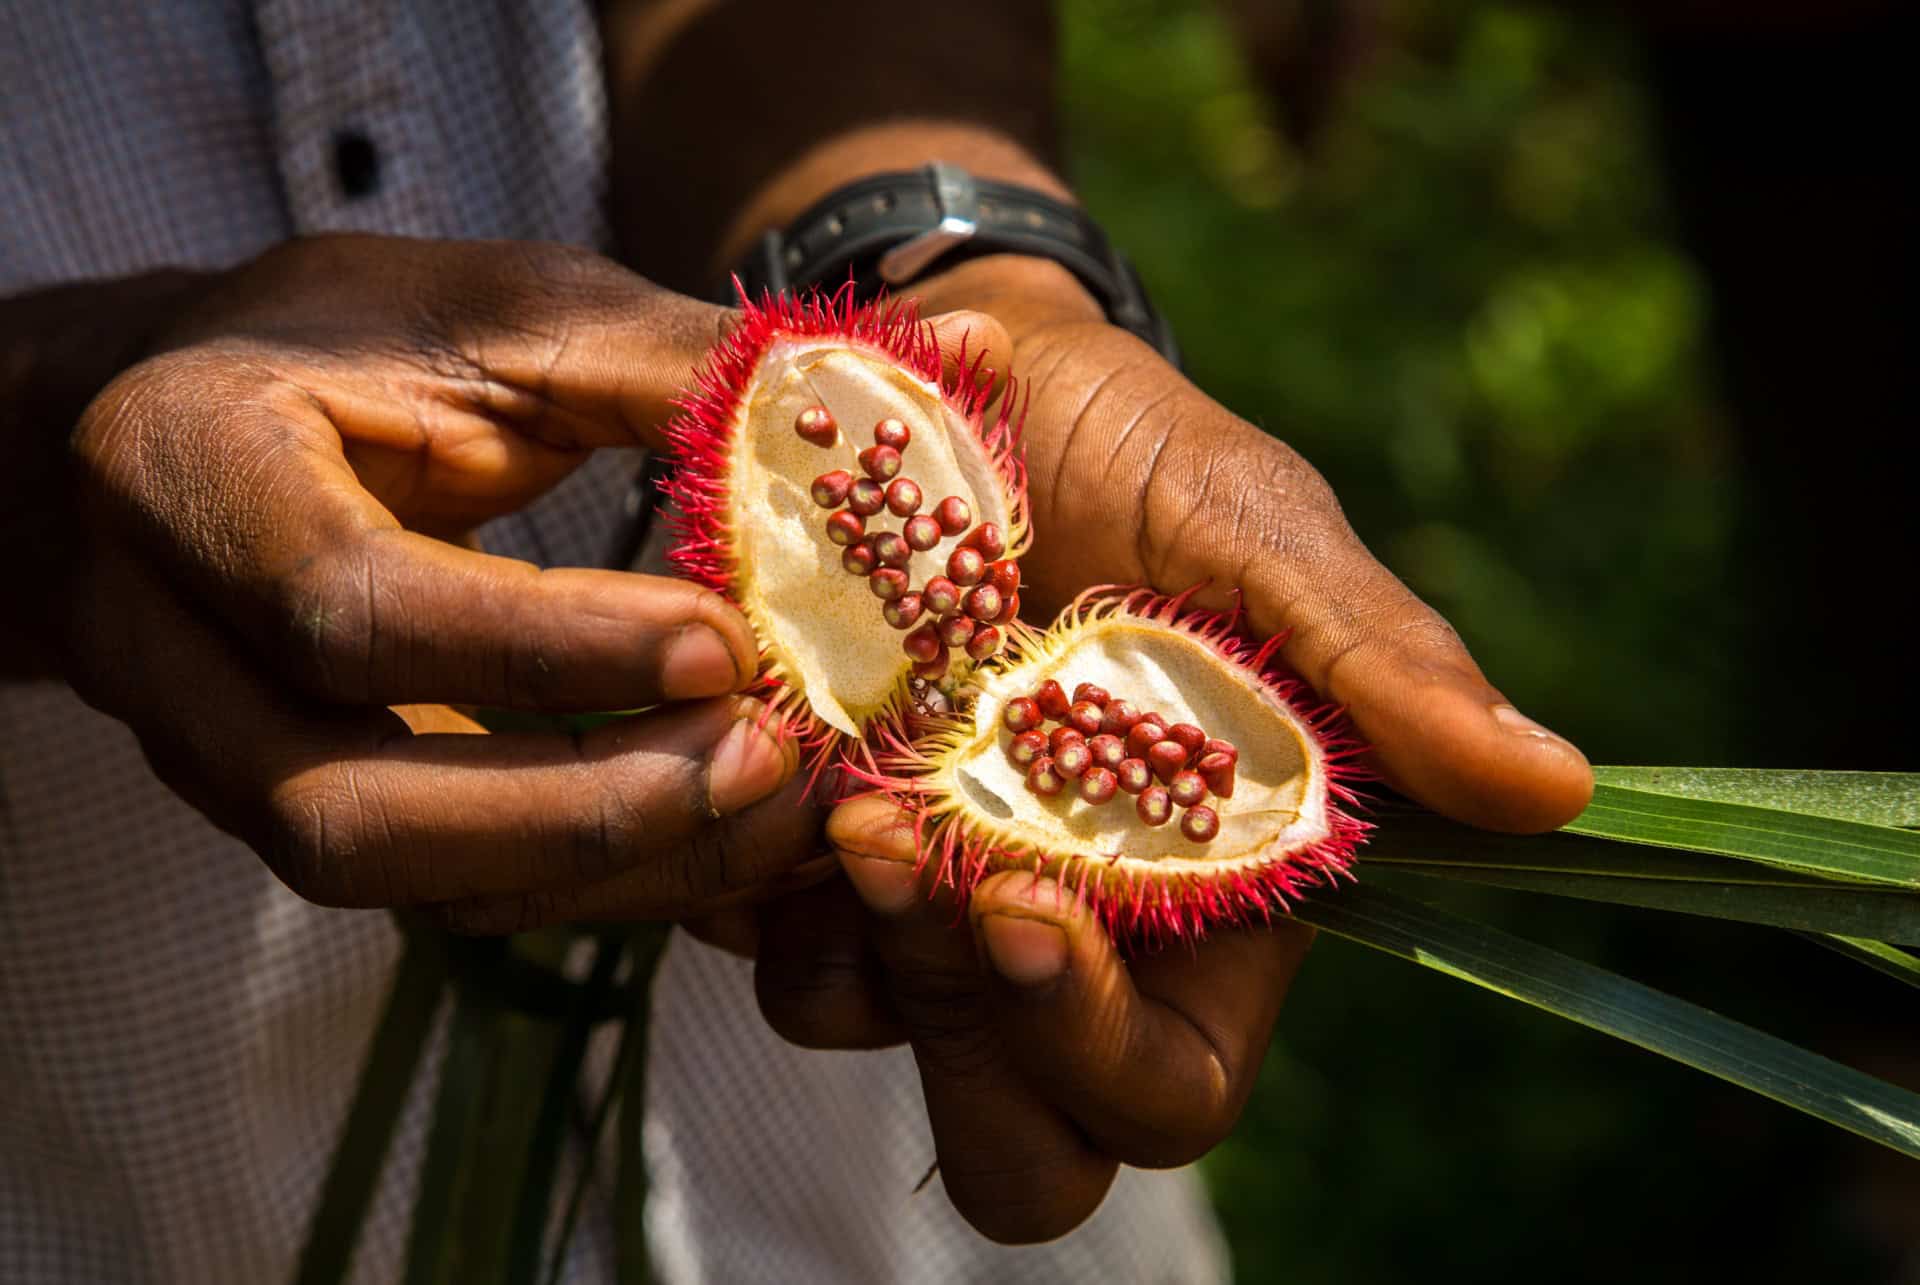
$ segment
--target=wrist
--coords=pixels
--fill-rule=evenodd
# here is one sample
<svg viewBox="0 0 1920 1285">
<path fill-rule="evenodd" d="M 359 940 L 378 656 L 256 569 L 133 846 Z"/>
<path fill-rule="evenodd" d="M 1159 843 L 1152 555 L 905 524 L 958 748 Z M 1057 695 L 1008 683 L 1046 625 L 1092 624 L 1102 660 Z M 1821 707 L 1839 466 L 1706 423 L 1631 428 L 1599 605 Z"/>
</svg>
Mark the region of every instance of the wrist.
<svg viewBox="0 0 1920 1285">
<path fill-rule="evenodd" d="M 934 272 L 900 290 L 901 295 L 920 298 L 925 314 L 967 309 L 988 313 L 1004 324 L 1016 339 L 1047 327 L 1071 324 L 1107 324 L 1103 307 L 1073 273 L 1055 260 L 1016 254 L 997 254 L 973 258 Z"/>
</svg>

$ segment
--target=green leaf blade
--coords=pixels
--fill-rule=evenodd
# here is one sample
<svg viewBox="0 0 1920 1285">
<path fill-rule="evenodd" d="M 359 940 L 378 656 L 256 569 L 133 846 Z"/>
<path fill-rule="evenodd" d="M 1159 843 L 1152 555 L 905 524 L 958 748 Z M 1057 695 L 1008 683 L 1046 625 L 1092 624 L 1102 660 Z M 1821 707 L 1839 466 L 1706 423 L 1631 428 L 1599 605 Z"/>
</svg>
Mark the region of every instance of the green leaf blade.
<svg viewBox="0 0 1920 1285">
<path fill-rule="evenodd" d="M 1920 833 L 1746 805 L 1652 793 L 1600 784 L 1588 809 L 1565 828 L 1565 832 L 1631 843 L 1717 854 L 1822 877 L 1920 891 Z"/>
<path fill-rule="evenodd" d="M 1294 912 L 1298 919 L 1646 1048 L 1920 1159 L 1920 1097 L 1774 1037 L 1582 961 L 1377 888 L 1362 885 L 1303 901 Z"/>
</svg>

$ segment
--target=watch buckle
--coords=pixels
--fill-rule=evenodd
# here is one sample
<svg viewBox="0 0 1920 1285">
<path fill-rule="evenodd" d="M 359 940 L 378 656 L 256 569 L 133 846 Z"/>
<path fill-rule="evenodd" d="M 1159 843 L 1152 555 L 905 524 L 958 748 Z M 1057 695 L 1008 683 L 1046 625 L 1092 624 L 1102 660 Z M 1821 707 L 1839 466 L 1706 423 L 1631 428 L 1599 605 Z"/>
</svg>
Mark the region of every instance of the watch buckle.
<svg viewBox="0 0 1920 1285">
<path fill-rule="evenodd" d="M 972 176 L 964 169 L 935 161 L 924 168 L 932 186 L 939 220 L 935 227 L 891 248 L 880 257 L 877 266 L 878 275 L 890 285 L 898 286 L 912 280 L 948 251 L 972 238 L 978 230 L 979 206 L 977 193 Z"/>
</svg>

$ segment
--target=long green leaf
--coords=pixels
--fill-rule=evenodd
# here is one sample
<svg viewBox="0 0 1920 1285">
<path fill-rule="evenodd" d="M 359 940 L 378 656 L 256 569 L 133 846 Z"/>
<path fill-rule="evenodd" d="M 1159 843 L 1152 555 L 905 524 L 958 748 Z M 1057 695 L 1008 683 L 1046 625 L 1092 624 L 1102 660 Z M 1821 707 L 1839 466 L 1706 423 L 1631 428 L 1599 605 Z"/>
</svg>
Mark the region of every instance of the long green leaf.
<svg viewBox="0 0 1920 1285">
<path fill-rule="evenodd" d="M 1898 980 L 1920 988 L 1920 957 L 1881 941 L 1834 934 L 1804 933 L 1808 939 L 1855 960 Z"/>
<path fill-rule="evenodd" d="M 392 1141 L 393 1134 L 431 1032 L 447 979 L 447 958 L 433 934 L 409 930 L 383 1015 L 374 1035 L 311 1222 L 297 1271 L 298 1285 L 322 1285 L 345 1280 Z"/>
<path fill-rule="evenodd" d="M 1736 921 L 1815 934 L 1855 935 L 1920 946 L 1920 897 L 1894 892 L 1815 887 L 1811 888 L 1621 877 L 1387 860 L 1369 864 L 1426 877 L 1476 883 L 1511 890 Z"/>
<path fill-rule="evenodd" d="M 1628 842 L 1719 854 L 1828 878 L 1920 890 L 1920 832 L 1812 816 L 1747 805 L 1672 796 L 1600 784 L 1587 810 L 1566 827 L 1567 832 Z"/>
<path fill-rule="evenodd" d="M 1615 1036 L 1747 1088 L 1920 1159 L 1920 1097 L 1696 1006 L 1576 959 L 1377 888 L 1362 885 L 1305 900 L 1294 911 L 1301 920 Z"/>
<path fill-rule="evenodd" d="M 1883 826 L 1920 827 L 1920 773 L 1632 766 L 1601 766 L 1594 769 L 1596 780 L 1606 785 L 1689 798 L 1736 803 Z"/>
<path fill-rule="evenodd" d="M 580 1075 L 594 1026 L 593 1011 L 613 989 L 613 979 L 625 949 L 621 940 L 605 936 L 597 942 L 591 971 L 560 1027 L 560 1037 L 547 1074 L 547 1081 L 531 1136 L 508 1255 L 507 1281 L 531 1285 L 537 1278 L 544 1241 L 553 1212 L 553 1191 L 573 1109 L 578 1097 Z"/>
</svg>

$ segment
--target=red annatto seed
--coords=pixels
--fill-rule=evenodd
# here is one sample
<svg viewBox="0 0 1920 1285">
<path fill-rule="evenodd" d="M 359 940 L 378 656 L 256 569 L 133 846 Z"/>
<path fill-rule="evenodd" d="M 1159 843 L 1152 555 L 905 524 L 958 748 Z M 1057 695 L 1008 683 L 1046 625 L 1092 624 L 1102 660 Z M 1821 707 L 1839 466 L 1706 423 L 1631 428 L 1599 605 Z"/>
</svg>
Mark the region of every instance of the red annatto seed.
<svg viewBox="0 0 1920 1285">
<path fill-rule="evenodd" d="M 846 501 L 855 480 L 852 474 L 845 470 L 834 470 L 822 474 L 812 482 L 810 494 L 815 503 L 824 508 L 834 509 Z"/>
<path fill-rule="evenodd" d="M 974 586 L 980 582 L 984 575 L 985 560 L 976 549 L 956 548 L 950 556 L 947 565 L 947 574 L 952 581 L 961 586 Z"/>
<path fill-rule="evenodd" d="M 897 451 L 905 451 L 911 440 L 911 430 L 898 418 L 889 417 L 878 422 L 875 426 L 873 435 L 876 444 L 892 448 Z"/>
<path fill-rule="evenodd" d="M 1002 638 L 1000 630 L 990 625 L 978 627 L 966 646 L 967 655 L 974 661 L 984 661 L 996 653 L 1001 646 Z"/>
<path fill-rule="evenodd" d="M 859 452 L 857 459 L 864 472 L 876 482 L 884 483 L 893 479 L 899 472 L 902 462 L 899 450 L 886 446 L 873 446 Z"/>
<path fill-rule="evenodd" d="M 962 608 L 965 613 L 977 621 L 987 622 L 997 618 L 1002 606 L 1002 599 L 997 590 L 990 584 L 981 584 L 969 591 L 963 600 Z"/>
<path fill-rule="evenodd" d="M 870 545 L 863 541 L 845 548 L 841 559 L 843 568 L 849 572 L 863 577 L 869 575 L 878 565 L 878 558 Z"/>
<path fill-rule="evenodd" d="M 1238 750 L 1232 743 L 1223 739 L 1211 738 L 1204 742 L 1200 752 L 1202 757 L 1218 753 L 1227 755 L 1237 764 Z"/>
<path fill-rule="evenodd" d="M 1155 775 L 1163 782 L 1169 782 L 1174 775 L 1185 768 L 1188 756 L 1184 748 L 1170 738 L 1153 743 L 1147 750 L 1147 760 Z"/>
<path fill-rule="evenodd" d="M 1068 724 L 1084 736 L 1091 736 L 1099 733 L 1104 714 L 1099 707 L 1087 701 L 1077 701 L 1070 707 L 1067 717 Z"/>
<path fill-rule="evenodd" d="M 1073 693 L 1074 702 L 1090 702 L 1104 711 L 1111 699 L 1109 693 L 1103 688 L 1091 682 L 1085 682 L 1076 686 Z"/>
<path fill-rule="evenodd" d="M 886 488 L 886 503 L 890 511 L 901 518 L 910 517 L 918 511 L 922 502 L 922 493 L 918 484 L 906 477 L 896 477 Z"/>
<path fill-rule="evenodd" d="M 1048 679 L 1043 682 L 1035 692 L 1035 697 L 1044 715 L 1049 719 L 1057 721 L 1064 719 L 1070 710 L 1071 703 L 1063 688 L 1056 680 Z"/>
<path fill-rule="evenodd" d="M 1118 788 L 1115 772 L 1097 765 L 1087 769 L 1080 779 L 1080 794 L 1085 801 L 1095 805 L 1104 804 L 1113 798 Z"/>
<path fill-rule="evenodd" d="M 957 610 L 961 600 L 960 590 L 953 582 L 945 577 L 937 576 L 929 579 L 923 588 L 922 593 L 927 609 L 937 616 L 945 616 Z"/>
<path fill-rule="evenodd" d="M 1002 715 L 1003 724 L 1010 732 L 1019 733 L 1040 727 L 1043 719 L 1038 703 L 1033 697 L 1015 697 L 1007 702 Z"/>
<path fill-rule="evenodd" d="M 944 646 L 932 625 L 923 625 L 906 635 L 902 642 L 903 650 L 917 663 L 931 662 L 944 651 Z"/>
<path fill-rule="evenodd" d="M 1055 759 L 1049 756 L 1040 756 L 1029 766 L 1027 776 L 1027 789 L 1042 797 L 1055 797 L 1064 789 L 1065 781 L 1058 773 Z"/>
<path fill-rule="evenodd" d="M 1144 759 L 1130 757 L 1122 760 L 1115 771 L 1120 788 L 1130 795 L 1138 795 L 1152 784 L 1154 774 Z"/>
<path fill-rule="evenodd" d="M 945 536 L 956 536 L 966 531 L 972 520 L 971 509 L 967 501 L 958 496 L 948 496 L 941 500 L 932 513 Z"/>
<path fill-rule="evenodd" d="M 1020 733 L 1012 738 L 1007 747 L 1007 753 L 1010 760 L 1022 767 L 1029 767 L 1047 752 L 1048 744 L 1046 734 L 1036 729 L 1031 729 Z"/>
<path fill-rule="evenodd" d="M 895 568 L 883 567 L 871 573 L 868 579 L 869 587 L 874 596 L 884 601 L 893 601 L 905 595 L 909 587 L 909 581 L 905 572 Z"/>
<path fill-rule="evenodd" d="M 1123 737 L 1137 724 L 1142 721 L 1142 716 L 1135 706 L 1123 699 L 1110 701 L 1104 708 L 1102 730 L 1107 733 Z"/>
<path fill-rule="evenodd" d="M 1072 742 L 1058 749 L 1054 755 L 1055 768 L 1065 779 L 1077 779 L 1092 766 L 1091 753 L 1083 742 Z"/>
<path fill-rule="evenodd" d="M 1144 719 L 1132 727 L 1125 738 L 1129 754 L 1135 757 L 1146 758 L 1153 745 L 1165 739 L 1165 730 L 1163 725 L 1150 719 Z"/>
<path fill-rule="evenodd" d="M 1142 822 L 1151 827 L 1157 827 L 1165 824 L 1171 819 L 1173 808 L 1167 788 L 1155 785 L 1141 792 L 1136 801 L 1136 812 Z"/>
<path fill-rule="evenodd" d="M 950 651 L 942 644 L 938 649 L 933 659 L 923 662 L 916 662 L 913 668 L 914 676 L 928 681 L 937 680 L 946 674 L 950 661 Z"/>
<path fill-rule="evenodd" d="M 885 499 L 884 489 L 876 482 L 869 478 L 860 478 L 855 481 L 848 495 L 847 506 L 854 513 L 864 517 L 876 514 L 884 507 Z"/>
<path fill-rule="evenodd" d="M 1000 614 L 995 619 L 995 623 L 1008 623 L 1018 618 L 1020 603 L 1020 596 L 1015 593 L 1004 597 Z"/>
<path fill-rule="evenodd" d="M 1189 808 L 1199 804 L 1207 795 L 1207 789 L 1203 779 L 1194 771 L 1182 771 L 1174 774 L 1167 786 L 1170 797 L 1175 804 L 1184 808 Z"/>
<path fill-rule="evenodd" d="M 821 404 L 802 410 L 796 418 L 794 427 L 797 434 L 803 439 L 814 445 L 824 447 L 832 446 L 838 439 L 837 423 L 829 410 Z"/>
<path fill-rule="evenodd" d="M 1124 744 L 1118 737 L 1105 733 L 1091 736 L 1087 742 L 1096 764 L 1111 769 L 1116 769 L 1126 756 Z"/>
<path fill-rule="evenodd" d="M 941 538 L 940 526 L 932 517 L 922 514 L 911 517 L 904 523 L 902 534 L 911 549 L 918 552 L 928 551 L 935 547 Z"/>
<path fill-rule="evenodd" d="M 1199 805 L 1187 810 L 1181 821 L 1181 831 L 1186 838 L 1197 843 L 1210 842 L 1218 833 L 1220 825 L 1217 813 L 1210 807 Z"/>
<path fill-rule="evenodd" d="M 861 515 L 842 509 L 830 516 L 825 523 L 827 536 L 832 543 L 842 546 L 852 546 L 857 544 L 865 537 L 865 521 Z"/>
<path fill-rule="evenodd" d="M 973 530 L 962 542 L 964 546 L 978 551 L 986 561 L 999 559 L 1005 550 L 1004 535 L 995 523 L 984 522 L 976 526 Z"/>
<path fill-rule="evenodd" d="M 1181 745 L 1190 756 L 1197 755 L 1204 745 L 1207 738 L 1203 730 L 1192 724 L 1181 723 L 1170 726 L 1167 730 L 1167 736 Z"/>
<path fill-rule="evenodd" d="M 909 629 L 919 620 L 925 608 L 922 597 L 919 593 L 908 592 L 884 605 L 883 614 L 889 625 L 896 629 Z"/>
<path fill-rule="evenodd" d="M 1068 744 L 1084 744 L 1085 736 L 1070 727 L 1061 726 L 1053 729 L 1049 736 L 1050 752 L 1057 756 Z"/>
<path fill-rule="evenodd" d="M 973 620 L 964 615 L 955 614 L 941 619 L 937 627 L 942 641 L 951 647 L 964 647 L 972 637 L 976 626 Z"/>
<path fill-rule="evenodd" d="M 1202 755 L 1195 768 L 1210 792 L 1222 799 L 1230 799 L 1233 793 L 1236 768 L 1235 760 L 1222 751 Z"/>
<path fill-rule="evenodd" d="M 904 570 L 910 563 L 912 550 L 903 537 L 895 532 L 879 532 L 869 539 L 882 566 Z"/>
<path fill-rule="evenodd" d="M 987 569 L 987 581 L 993 585 L 1004 598 L 1014 594 L 1020 583 L 1020 571 L 1017 563 L 1010 560 L 1001 560 L 990 563 Z"/>
</svg>

